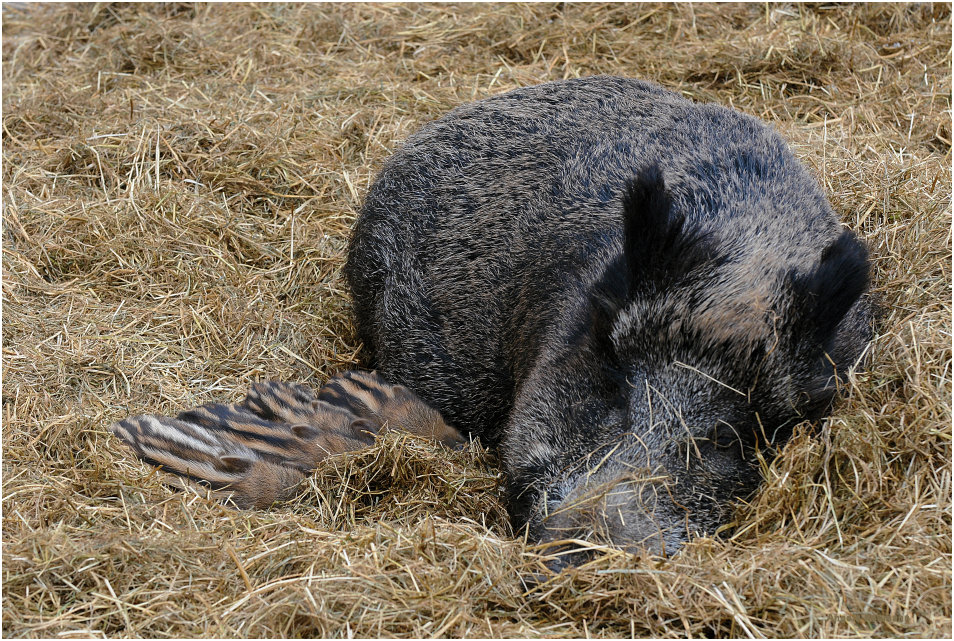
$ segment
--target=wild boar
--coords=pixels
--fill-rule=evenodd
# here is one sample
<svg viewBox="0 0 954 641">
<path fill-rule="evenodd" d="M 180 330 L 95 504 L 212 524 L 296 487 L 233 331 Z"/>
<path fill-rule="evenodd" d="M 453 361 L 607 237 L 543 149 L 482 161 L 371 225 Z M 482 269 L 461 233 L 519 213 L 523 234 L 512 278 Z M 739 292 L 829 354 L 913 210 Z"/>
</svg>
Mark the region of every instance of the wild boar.
<svg viewBox="0 0 954 641">
<path fill-rule="evenodd" d="M 594 539 L 624 547 L 671 554 L 694 532 L 713 532 L 726 518 L 734 499 L 750 493 L 760 480 L 756 451 L 768 456 L 786 441 L 794 425 L 826 414 L 840 376 L 856 363 L 872 336 L 867 251 L 852 232 L 843 229 L 818 185 L 776 132 L 755 118 L 721 106 L 695 103 L 645 81 L 603 76 L 555 82 L 520 89 L 462 106 L 417 131 L 387 162 L 373 183 L 354 229 L 345 272 L 353 294 L 357 326 L 370 364 L 391 382 L 408 386 L 456 427 L 499 451 L 506 478 L 506 495 L 515 527 L 527 527 L 532 540 Z"/>
</svg>

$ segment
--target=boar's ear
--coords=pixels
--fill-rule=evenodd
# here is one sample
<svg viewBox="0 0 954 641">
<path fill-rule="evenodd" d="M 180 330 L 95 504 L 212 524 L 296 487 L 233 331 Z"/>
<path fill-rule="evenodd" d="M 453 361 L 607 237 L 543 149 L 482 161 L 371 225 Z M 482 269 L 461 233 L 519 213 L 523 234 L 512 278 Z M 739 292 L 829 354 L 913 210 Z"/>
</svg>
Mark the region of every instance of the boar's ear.
<svg viewBox="0 0 954 641">
<path fill-rule="evenodd" d="M 678 286 L 703 263 L 713 260 L 713 244 L 710 238 L 687 224 L 685 216 L 674 208 L 674 204 L 658 166 L 652 165 L 640 170 L 626 186 L 622 197 L 623 233 L 621 254 L 609 264 L 594 288 L 591 325 L 595 336 L 607 344 L 620 312 L 638 298 L 645 300 L 667 295 Z"/>
<path fill-rule="evenodd" d="M 666 187 L 661 170 L 655 165 L 644 169 L 628 184 L 623 197 L 623 254 L 631 286 L 630 294 L 636 294 L 643 290 L 659 292 L 674 284 L 710 258 L 712 249 L 707 237 L 695 229 L 687 226 L 685 215 L 674 208 L 672 199 Z"/>
<path fill-rule="evenodd" d="M 685 217 L 672 211 L 672 199 L 667 192 L 662 174 L 658 167 L 652 166 L 641 171 L 627 186 L 623 196 L 623 255 L 631 276 L 634 272 L 646 274 L 661 269 L 661 258 L 663 262 L 676 244 L 685 223 Z"/>
<path fill-rule="evenodd" d="M 787 281 L 791 296 L 790 321 L 785 331 L 789 338 L 789 348 L 794 351 L 795 361 L 808 366 L 809 379 L 805 380 L 799 411 L 804 419 L 815 420 L 826 414 L 836 392 L 835 377 L 842 373 L 836 370 L 842 364 L 836 362 L 834 371 L 832 358 L 836 357 L 838 327 L 868 286 L 869 272 L 866 247 L 850 232 L 845 230 L 823 250 L 819 263 L 808 274 L 790 274 Z M 780 350 L 778 355 L 784 357 L 790 350 Z"/>
<path fill-rule="evenodd" d="M 828 349 L 839 324 L 851 308 L 868 287 L 869 271 L 866 247 L 847 229 L 823 251 L 819 263 L 811 273 L 800 275 L 792 274 L 789 278 L 793 299 L 793 316 L 798 319 L 798 327 L 792 329 L 797 332 L 806 332 L 821 349 Z"/>
</svg>

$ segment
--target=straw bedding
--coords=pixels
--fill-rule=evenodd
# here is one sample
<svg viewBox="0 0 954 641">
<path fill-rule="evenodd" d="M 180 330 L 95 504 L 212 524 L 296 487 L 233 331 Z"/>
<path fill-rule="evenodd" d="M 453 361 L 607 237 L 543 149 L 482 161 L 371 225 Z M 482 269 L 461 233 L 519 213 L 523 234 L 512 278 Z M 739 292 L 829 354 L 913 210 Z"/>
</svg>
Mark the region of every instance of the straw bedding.
<svg viewBox="0 0 954 641">
<path fill-rule="evenodd" d="M 949 5 L 266 5 L 72 5 L 3 9 L 3 635 L 8 636 L 365 636 L 454 637 L 713 636 L 947 636 L 951 634 L 951 21 Z M 317 384 L 360 359 L 341 271 L 348 233 L 376 168 L 417 127 L 460 103 L 528 84 L 598 72 L 652 79 L 698 100 L 725 103 L 774 123 L 824 185 L 838 214 L 870 245 L 883 316 L 866 371 L 854 373 L 829 421 L 800 428 L 777 460 L 764 466 L 765 487 L 737 509 L 733 525 L 666 560 L 605 549 L 593 562 L 545 580 L 537 551 L 512 533 L 499 499 L 499 469 L 486 451 L 451 452 L 392 433 L 371 449 L 328 461 L 295 500 L 266 511 L 236 512 L 194 492 L 171 491 L 156 471 L 128 456 L 106 426 L 129 413 L 171 413 L 203 402 L 238 399 L 252 380 L 283 379 Z"/>
</svg>

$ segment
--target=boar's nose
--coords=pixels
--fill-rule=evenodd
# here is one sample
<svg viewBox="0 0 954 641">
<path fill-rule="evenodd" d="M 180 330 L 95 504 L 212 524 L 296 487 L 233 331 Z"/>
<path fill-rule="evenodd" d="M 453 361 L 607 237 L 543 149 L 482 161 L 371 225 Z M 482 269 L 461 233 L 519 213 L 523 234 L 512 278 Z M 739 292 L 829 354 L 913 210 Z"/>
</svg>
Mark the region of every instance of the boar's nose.
<svg viewBox="0 0 954 641">
<path fill-rule="evenodd" d="M 635 552 L 643 551 L 664 556 L 673 553 L 685 540 L 685 514 L 680 515 L 662 485 L 649 475 L 627 475 L 613 477 L 601 483 L 593 477 L 585 477 L 557 504 L 551 504 L 540 522 L 539 539 L 542 544 L 552 544 L 556 560 L 554 568 L 580 564 L 592 556 L 586 544 L 609 545 Z"/>
</svg>

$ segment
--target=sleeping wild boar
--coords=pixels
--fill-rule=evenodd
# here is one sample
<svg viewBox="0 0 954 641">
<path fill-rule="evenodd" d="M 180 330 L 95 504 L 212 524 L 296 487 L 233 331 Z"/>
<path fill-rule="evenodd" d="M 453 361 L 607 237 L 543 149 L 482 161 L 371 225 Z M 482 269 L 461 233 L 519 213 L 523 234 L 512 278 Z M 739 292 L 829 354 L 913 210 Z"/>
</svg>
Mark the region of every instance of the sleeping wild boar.
<svg viewBox="0 0 954 641">
<path fill-rule="evenodd" d="M 671 553 L 694 532 L 713 532 L 726 518 L 733 499 L 750 493 L 760 479 L 755 451 L 768 452 L 784 443 L 796 422 L 821 417 L 830 406 L 838 378 L 860 357 L 871 336 L 867 251 L 854 235 L 841 227 L 819 186 L 774 131 L 754 118 L 720 106 L 696 104 L 651 83 L 613 77 L 593 77 L 528 87 L 463 106 L 418 131 L 392 156 L 374 182 L 353 233 L 346 271 L 353 294 L 358 327 L 371 363 L 387 380 L 409 386 L 453 425 L 499 450 L 506 475 L 509 507 L 516 527 L 528 526 L 533 540 L 591 539 Z"/>
</svg>

